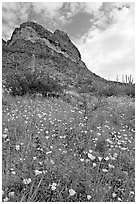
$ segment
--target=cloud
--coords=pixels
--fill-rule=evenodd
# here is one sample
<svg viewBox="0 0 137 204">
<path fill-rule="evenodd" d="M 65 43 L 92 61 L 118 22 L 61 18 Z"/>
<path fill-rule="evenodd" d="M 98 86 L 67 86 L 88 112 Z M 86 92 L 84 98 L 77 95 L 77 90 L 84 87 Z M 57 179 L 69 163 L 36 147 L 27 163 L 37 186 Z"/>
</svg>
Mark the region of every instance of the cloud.
<svg viewBox="0 0 137 204">
<path fill-rule="evenodd" d="M 2 9 L 2 14 L 3 18 L 5 21 L 9 21 L 9 20 L 14 23 L 15 22 L 19 21 L 17 20 L 19 19 L 23 21 L 23 20 L 27 20 L 28 18 L 28 12 L 30 8 L 30 3 L 24 2 L 26 3 L 18 2 L 3 2 L 2 7 L 3 11 Z"/>
<path fill-rule="evenodd" d="M 100 2 L 95 2 L 97 3 L 93 2 L 95 3 L 91 2 L 93 3 L 89 2 L 71 2 L 67 3 L 66 1 L 65 5 L 67 13 L 66 11 L 65 15 L 66 19 L 72 18 L 74 16 L 81 12 L 85 12 L 89 14 L 93 14 L 92 13 L 97 11 L 100 7 L 103 4 Z"/>
<path fill-rule="evenodd" d="M 91 2 L 93 3 L 89 2 L 85 2 L 84 4 L 85 6 L 84 11 L 90 14 L 92 14 L 94 12 L 98 11 L 101 6 L 102 6 L 102 2 Z"/>
<path fill-rule="evenodd" d="M 93 25 L 89 32 L 84 35 L 81 39 L 76 41 L 76 43 L 81 53 L 83 61 L 86 63 L 88 68 L 92 71 L 101 76 L 105 78 L 109 77 L 112 81 L 116 79 L 117 74 L 121 75 L 124 74 L 130 74 L 134 75 L 134 66 L 135 68 L 134 59 L 134 55 L 135 51 L 134 44 L 135 44 L 134 39 L 134 4 L 130 4 L 129 7 L 122 5 L 121 11 L 117 8 L 119 5 L 114 4 L 111 12 L 112 20 L 111 24 L 107 25 L 109 24 L 104 25 L 104 30 L 100 29 L 99 23 L 97 27 Z M 104 19 L 99 19 L 101 25 L 101 21 L 104 21 Z"/>
<path fill-rule="evenodd" d="M 28 20 L 28 12 L 30 7 L 30 3 L 13 2 L 3 2 L 2 5 L 2 13 L 3 23 L 2 27 L 3 33 L 3 38 L 7 40 L 8 39 L 10 38 L 12 33 L 15 28 L 16 27 L 20 25 L 20 21 L 21 23 Z"/>
<path fill-rule="evenodd" d="M 33 10 L 38 14 L 42 11 L 47 15 L 51 17 L 51 18 L 56 16 L 59 10 L 63 5 L 63 2 L 46 2 L 48 3 L 44 2 L 39 2 L 41 3 L 37 2 L 35 2 L 33 3 L 32 1 Z"/>
<path fill-rule="evenodd" d="M 52 25 L 56 24 L 56 20 L 57 22 L 59 18 L 59 9 L 62 7 L 63 3 L 63 2 L 54 3 L 52 2 L 46 2 L 48 3 L 40 2 L 41 3 L 33 2 L 3 2 L 2 4 L 2 8 L 3 26 L 3 36 L 6 40 L 10 38 L 11 37 L 11 29 L 12 31 L 22 23 L 27 21 L 31 19 L 32 22 L 33 20 L 37 21 L 37 19 L 39 23 L 47 23 L 47 20 L 53 23 L 52 24 Z M 59 20 L 61 21 L 62 20 L 63 22 L 63 18 Z M 7 31 L 10 31 L 10 32 L 7 33 Z M 31 18 L 30 17 L 31 14 Z"/>
</svg>

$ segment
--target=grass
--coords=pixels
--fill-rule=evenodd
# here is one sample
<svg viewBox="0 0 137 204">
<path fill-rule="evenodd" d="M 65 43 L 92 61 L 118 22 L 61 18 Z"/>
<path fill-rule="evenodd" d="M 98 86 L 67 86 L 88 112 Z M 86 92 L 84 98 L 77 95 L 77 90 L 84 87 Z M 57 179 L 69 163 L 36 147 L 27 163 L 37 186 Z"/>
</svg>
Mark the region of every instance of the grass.
<svg viewBox="0 0 137 204">
<path fill-rule="evenodd" d="M 8 95 L 3 95 L 3 135 L 2 139 L 3 155 L 2 181 L 3 195 L 3 201 L 16 202 L 88 202 L 96 201 L 97 202 L 135 202 L 135 177 L 134 172 L 135 166 L 134 162 L 135 156 L 135 144 L 134 140 L 135 132 L 135 121 L 134 99 L 127 97 L 112 97 L 97 99 L 97 97 L 92 97 L 86 109 L 71 105 L 60 99 L 35 98 L 23 97 L 12 97 Z"/>
</svg>

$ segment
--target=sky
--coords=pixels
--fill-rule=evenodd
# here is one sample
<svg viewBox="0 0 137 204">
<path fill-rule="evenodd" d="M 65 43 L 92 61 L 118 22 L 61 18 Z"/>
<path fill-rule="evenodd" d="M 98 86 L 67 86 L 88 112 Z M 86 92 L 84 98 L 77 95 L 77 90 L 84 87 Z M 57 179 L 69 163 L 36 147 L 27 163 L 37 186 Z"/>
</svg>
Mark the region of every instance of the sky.
<svg viewBox="0 0 137 204">
<path fill-rule="evenodd" d="M 42 25 L 47 29 L 53 32 L 57 29 L 65 31 L 68 35 L 72 41 L 77 47 L 81 54 L 82 59 L 90 70 L 96 74 L 106 79 L 112 80 L 116 81 L 117 74 L 120 82 L 122 79 L 122 75 L 132 75 L 133 78 L 135 78 L 135 4 L 132 2 L 63 2 L 2 2 L 2 35 L 3 39 L 7 40 L 11 38 L 12 33 L 17 26 L 18 28 L 20 24 L 27 21 L 33 21 L 38 23 Z"/>
</svg>

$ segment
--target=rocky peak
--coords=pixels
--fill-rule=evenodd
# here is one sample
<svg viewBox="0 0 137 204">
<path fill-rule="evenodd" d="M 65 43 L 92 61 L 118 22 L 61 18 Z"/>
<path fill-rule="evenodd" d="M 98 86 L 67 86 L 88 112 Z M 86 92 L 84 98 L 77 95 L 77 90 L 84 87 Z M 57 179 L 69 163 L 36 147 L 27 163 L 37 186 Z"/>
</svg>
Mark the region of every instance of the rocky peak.
<svg viewBox="0 0 137 204">
<path fill-rule="evenodd" d="M 6 42 L 3 38 L 2 41 L 2 46 L 5 46 Z"/>
<path fill-rule="evenodd" d="M 67 33 L 66 33 L 63 31 L 57 29 L 54 33 L 55 34 L 53 34 L 55 38 L 59 41 L 63 41 L 65 43 L 69 42 L 70 43 L 71 42 L 69 37 L 68 37 Z"/>
<path fill-rule="evenodd" d="M 54 35 L 55 37 L 62 47 L 62 49 L 66 51 L 69 50 L 69 52 L 72 54 L 70 55 L 74 55 L 78 58 L 81 59 L 81 57 L 80 53 L 73 43 L 71 41 L 67 34 L 63 31 L 57 29 L 54 33 Z"/>
<path fill-rule="evenodd" d="M 81 57 L 79 52 L 75 45 L 73 44 L 68 36 L 65 32 L 58 30 L 57 30 L 53 33 L 42 26 L 36 23 L 32 22 L 28 22 L 21 24 L 20 27 L 15 29 L 10 40 L 7 43 L 8 47 L 13 46 L 11 45 L 15 43 L 19 40 L 21 40 L 30 41 L 32 44 L 32 46 L 34 46 L 33 44 L 37 43 L 44 45 L 50 48 L 56 52 L 61 53 L 66 57 L 70 58 L 71 60 L 76 62 L 79 61 L 80 61 Z"/>
</svg>

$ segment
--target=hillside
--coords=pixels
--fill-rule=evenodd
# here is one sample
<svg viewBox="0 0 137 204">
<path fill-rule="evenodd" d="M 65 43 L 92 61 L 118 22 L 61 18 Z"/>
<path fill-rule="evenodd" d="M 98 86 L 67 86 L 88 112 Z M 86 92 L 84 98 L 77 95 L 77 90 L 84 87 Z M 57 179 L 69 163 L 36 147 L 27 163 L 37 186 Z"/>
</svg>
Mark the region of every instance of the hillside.
<svg viewBox="0 0 137 204">
<path fill-rule="evenodd" d="M 72 89 L 77 92 L 98 93 L 102 94 L 110 91 L 115 93 L 118 88 L 118 93 L 125 92 L 125 84 L 113 82 L 109 82 L 106 80 L 98 76 L 87 68 L 85 64 L 81 59 L 80 53 L 76 47 L 71 41 L 67 34 L 62 31 L 57 30 L 53 33 L 42 26 L 36 23 L 32 22 L 27 22 L 20 25 L 20 27 L 15 29 L 12 35 L 11 39 L 6 42 L 3 39 L 2 44 L 2 60 L 3 82 L 8 81 L 6 84 L 9 84 L 9 80 L 10 79 L 17 74 L 22 76 L 30 74 L 33 72 L 37 72 L 37 76 L 47 76 L 51 78 L 59 84 L 67 89 Z M 43 80 L 46 81 L 45 77 Z"/>
</svg>

